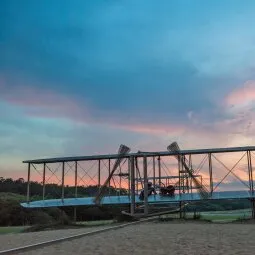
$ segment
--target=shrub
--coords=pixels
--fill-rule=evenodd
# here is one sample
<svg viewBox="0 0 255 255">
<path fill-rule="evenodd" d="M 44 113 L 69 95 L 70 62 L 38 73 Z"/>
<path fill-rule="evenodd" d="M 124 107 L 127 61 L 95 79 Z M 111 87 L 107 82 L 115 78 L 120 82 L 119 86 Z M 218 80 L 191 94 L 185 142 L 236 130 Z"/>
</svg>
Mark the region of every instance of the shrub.
<svg viewBox="0 0 255 255">
<path fill-rule="evenodd" d="M 47 213 L 40 210 L 38 211 L 32 211 L 30 215 L 29 220 L 31 225 L 36 225 L 51 224 L 55 222 L 53 218 L 54 217 L 52 217 L 48 214 Z"/>
</svg>

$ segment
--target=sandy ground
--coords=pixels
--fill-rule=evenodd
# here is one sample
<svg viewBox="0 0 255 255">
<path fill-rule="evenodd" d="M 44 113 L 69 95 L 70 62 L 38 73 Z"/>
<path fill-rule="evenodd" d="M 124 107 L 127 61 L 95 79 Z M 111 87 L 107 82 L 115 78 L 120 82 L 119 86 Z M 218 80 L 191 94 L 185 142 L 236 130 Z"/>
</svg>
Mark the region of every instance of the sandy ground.
<svg viewBox="0 0 255 255">
<path fill-rule="evenodd" d="M 196 223 L 170 223 L 166 222 L 156 223 L 150 222 L 135 225 L 78 239 L 46 247 L 33 251 L 19 254 L 34 254 L 38 255 L 55 254 L 74 254 L 78 255 L 83 254 L 110 255 L 143 254 L 164 255 L 169 254 L 173 255 L 177 254 L 184 255 L 224 255 L 250 255 L 255 253 L 255 243 L 254 239 L 255 233 L 255 224 L 218 224 Z"/>
<path fill-rule="evenodd" d="M 100 227 L 91 227 L 76 229 L 53 230 L 49 231 L 33 232 L 34 233 L 7 234 L 0 235 L 0 251 L 8 249 L 16 248 L 22 246 L 38 243 L 48 241 L 54 239 L 62 238 L 68 236 L 70 236 L 94 230 L 106 228 L 108 226 L 104 226 Z"/>
</svg>

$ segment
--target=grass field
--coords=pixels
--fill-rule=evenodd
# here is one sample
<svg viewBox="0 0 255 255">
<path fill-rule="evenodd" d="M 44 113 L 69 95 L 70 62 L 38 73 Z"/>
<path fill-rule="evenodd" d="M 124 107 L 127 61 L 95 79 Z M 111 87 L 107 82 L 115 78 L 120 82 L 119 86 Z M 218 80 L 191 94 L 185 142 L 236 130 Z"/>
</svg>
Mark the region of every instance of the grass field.
<svg viewBox="0 0 255 255">
<path fill-rule="evenodd" d="M 102 220 L 98 221 L 93 221 L 77 222 L 77 225 L 80 225 L 80 227 L 92 227 L 103 226 L 110 225 L 116 223 L 116 221 L 112 220 Z M 19 233 L 23 232 L 26 228 L 30 228 L 27 226 L 17 226 L 17 227 L 10 226 L 8 227 L 0 227 L 0 235 L 5 234 L 12 234 Z M 72 226 L 66 227 L 69 228 L 74 226 Z M 53 227 L 52 229 L 54 229 Z"/>
<path fill-rule="evenodd" d="M 0 234 L 5 234 L 16 233 L 20 233 L 27 227 L 21 226 L 16 226 L 18 227 L 14 226 L 16 227 L 0 227 Z"/>
<path fill-rule="evenodd" d="M 239 210 L 219 211 L 204 212 L 200 212 L 199 215 L 200 216 L 199 219 L 202 220 L 206 220 L 214 222 L 222 222 L 224 221 L 229 222 L 241 219 L 247 219 L 251 218 L 251 209 L 241 209 Z M 180 214 L 178 213 L 174 214 L 172 214 L 161 216 L 161 218 L 179 218 Z M 188 219 L 193 219 L 194 215 L 194 213 L 190 212 L 188 213 L 186 213 L 185 218 Z"/>
<path fill-rule="evenodd" d="M 200 213 L 201 217 L 201 219 L 213 221 L 224 221 L 222 220 L 231 221 L 242 219 L 247 219 L 251 217 L 251 210 L 249 209 L 240 209 L 242 210 L 225 211 L 207 212 L 202 212 Z"/>
</svg>

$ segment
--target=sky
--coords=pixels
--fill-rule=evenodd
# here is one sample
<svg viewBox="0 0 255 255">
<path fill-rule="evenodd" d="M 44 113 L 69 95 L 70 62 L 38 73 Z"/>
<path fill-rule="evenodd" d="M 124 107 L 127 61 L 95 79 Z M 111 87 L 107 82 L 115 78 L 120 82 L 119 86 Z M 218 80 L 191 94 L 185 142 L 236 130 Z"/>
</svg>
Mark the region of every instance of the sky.
<svg viewBox="0 0 255 255">
<path fill-rule="evenodd" d="M 251 0 L 171 0 L 154 1 L 150 0 L 53 0 L 1 0 L 0 5 L 0 170 L 1 176 L 26 177 L 26 167 L 21 160 L 39 158 L 116 153 L 120 144 L 126 144 L 134 153 L 138 150 L 147 151 L 165 150 L 171 142 L 177 141 L 182 149 L 188 149 L 255 145 L 255 129 L 253 121 L 255 113 L 255 31 L 253 25 L 255 21 L 255 2 Z M 233 161 L 230 155 L 226 161 Z"/>
</svg>

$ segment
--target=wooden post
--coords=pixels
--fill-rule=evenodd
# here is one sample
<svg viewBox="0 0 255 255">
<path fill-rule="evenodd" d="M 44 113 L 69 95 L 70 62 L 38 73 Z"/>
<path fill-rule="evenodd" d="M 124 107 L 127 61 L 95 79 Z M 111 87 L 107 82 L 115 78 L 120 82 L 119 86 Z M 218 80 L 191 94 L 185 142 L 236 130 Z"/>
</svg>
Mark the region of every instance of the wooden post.
<svg viewBox="0 0 255 255">
<path fill-rule="evenodd" d="M 77 161 L 75 161 L 75 198 L 77 198 L 77 189 L 78 175 Z"/>
<path fill-rule="evenodd" d="M 77 161 L 75 161 L 75 198 L 77 198 L 78 194 L 77 194 L 78 192 L 77 191 L 78 173 L 77 165 Z M 77 220 L 77 209 L 75 205 L 74 210 L 74 222 L 78 221 Z"/>
<path fill-rule="evenodd" d="M 161 159 L 159 155 L 158 158 L 158 166 L 159 180 L 159 184 L 161 187 Z"/>
<path fill-rule="evenodd" d="M 190 153 L 189 155 L 189 167 L 191 170 L 192 174 L 194 174 L 192 163 L 192 157 Z M 191 193 L 191 195 L 193 190 L 192 183 L 193 185 L 192 181 L 192 177 L 189 175 L 188 179 L 189 177 L 189 184 Z"/>
<path fill-rule="evenodd" d="M 249 176 L 249 184 L 251 199 L 250 198 L 251 202 L 252 216 L 253 219 L 255 219 L 255 209 L 254 196 L 254 192 L 253 177 L 252 166 L 251 155 L 250 151 L 247 151 L 248 170 Z"/>
<path fill-rule="evenodd" d="M 213 191 L 213 177 L 212 162 L 211 153 L 208 154 L 209 164 L 209 169 L 210 183 L 210 193 L 212 197 Z"/>
<path fill-rule="evenodd" d="M 109 159 L 108 162 L 108 174 L 109 172 L 108 178 L 110 176 L 111 172 L 111 159 Z M 109 180 L 109 187 L 108 185 L 109 189 L 109 194 L 110 194 L 111 180 Z"/>
<path fill-rule="evenodd" d="M 136 190 L 136 194 L 140 193 L 139 192 L 139 178 L 138 167 L 137 169 L 138 165 L 138 162 L 139 164 L 138 159 L 139 158 L 135 158 L 135 174 L 136 184 L 135 182 Z"/>
<path fill-rule="evenodd" d="M 131 162 L 129 157 L 128 160 L 128 196 L 130 200 L 131 192 Z"/>
<path fill-rule="evenodd" d="M 46 163 L 44 163 L 43 166 L 43 201 L 45 198 L 45 182 L 46 168 Z"/>
<path fill-rule="evenodd" d="M 100 192 L 101 182 L 101 162 L 99 158 L 98 163 L 98 194 Z"/>
<path fill-rule="evenodd" d="M 131 187 L 131 215 L 134 215 L 135 211 L 135 160 L 134 156 L 132 156 L 130 157 L 131 163 L 130 173 Z"/>
<path fill-rule="evenodd" d="M 31 202 L 30 201 L 30 176 L 31 172 L 30 174 L 31 170 L 31 163 L 29 163 L 28 165 L 28 169 L 27 184 L 27 203 Z"/>
<path fill-rule="evenodd" d="M 64 183 L 65 169 L 65 164 L 63 161 L 62 166 L 62 194 L 61 199 L 62 197 L 62 203 L 64 199 Z"/>
<path fill-rule="evenodd" d="M 156 169 L 155 162 L 155 156 L 153 156 L 153 184 L 154 188 L 156 183 L 155 182 Z"/>
<path fill-rule="evenodd" d="M 143 161 L 144 177 L 144 214 L 147 215 L 148 215 L 148 183 L 147 168 L 147 157 L 145 156 L 143 157 Z"/>
<path fill-rule="evenodd" d="M 179 179 L 179 197 L 181 200 L 181 187 L 182 183 L 181 176 L 181 169 L 182 171 L 181 164 L 181 157 L 182 156 L 178 155 L 178 163 Z M 182 218 L 182 203 L 180 200 L 179 204 L 180 210 L 180 218 Z"/>
</svg>

